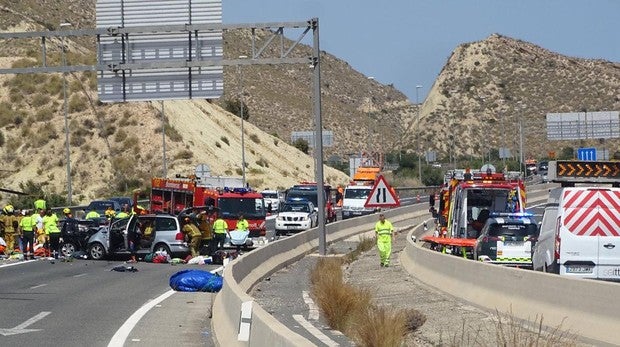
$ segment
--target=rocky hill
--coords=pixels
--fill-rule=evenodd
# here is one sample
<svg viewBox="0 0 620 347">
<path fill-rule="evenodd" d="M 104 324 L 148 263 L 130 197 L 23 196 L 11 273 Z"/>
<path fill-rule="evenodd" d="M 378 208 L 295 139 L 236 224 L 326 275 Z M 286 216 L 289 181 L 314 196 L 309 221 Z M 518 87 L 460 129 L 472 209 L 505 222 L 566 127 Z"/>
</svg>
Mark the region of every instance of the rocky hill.
<svg viewBox="0 0 620 347">
<path fill-rule="evenodd" d="M 499 35 L 493 35 L 481 41 L 462 44 L 451 55 L 420 109 L 421 148 L 436 151 L 440 160 L 447 162 L 452 155 L 464 160 L 485 155 L 490 148 L 509 147 L 516 155 L 518 147 L 518 121 L 523 121 L 526 156 L 545 157 L 551 151 L 559 152 L 563 147 L 606 146 L 612 153 L 619 150 L 618 141 L 551 142 L 545 139 L 544 118 L 547 112 L 620 110 L 620 63 L 565 57 L 529 43 Z M 243 96 L 249 117 L 245 125 L 246 160 L 248 181 L 255 187 L 286 187 L 301 180 L 314 179 L 313 159 L 290 146 L 292 131 L 312 131 L 311 74 L 306 66 L 263 66 L 225 67 L 225 95 L 212 103 L 202 100 L 165 102 L 168 176 L 192 174 L 196 164 L 207 163 L 215 175 L 241 175 L 240 119 L 222 108 L 228 101 L 238 100 L 240 91 L 239 76 L 243 76 Z M 100 104 L 96 99 L 96 77 L 91 72 L 68 75 L 70 140 L 74 201 L 85 202 L 93 198 L 119 193 L 138 186 L 148 187 L 150 176 L 162 174 L 162 133 L 160 103 Z M 0 176 L 4 187 L 15 189 L 28 180 L 47 185 L 49 191 L 64 194 L 66 188 L 62 78 L 59 74 L 0 76 L 0 156 L 4 164 Z M 370 79 L 327 52 L 322 52 L 322 100 L 324 129 L 334 131 L 334 147 L 325 148 L 325 158 L 346 160 L 349 155 L 367 151 L 416 151 L 416 109 L 400 91 Z M 61 21 L 70 21 L 78 28 L 94 28 L 94 0 L 68 1 L 6 1 L 0 1 L 0 31 L 56 30 Z M 41 58 L 37 43 L 12 41 L 0 46 L 0 66 L 5 67 L 29 66 Z M 225 31 L 225 57 L 232 58 L 249 54 L 250 40 L 247 30 Z M 94 63 L 94 45 L 86 40 L 70 40 L 68 58 L 71 63 Z M 329 168 L 324 175 L 330 184 L 347 182 L 348 176 Z M 61 52 L 50 43 L 50 63 L 58 63 Z"/>
</svg>

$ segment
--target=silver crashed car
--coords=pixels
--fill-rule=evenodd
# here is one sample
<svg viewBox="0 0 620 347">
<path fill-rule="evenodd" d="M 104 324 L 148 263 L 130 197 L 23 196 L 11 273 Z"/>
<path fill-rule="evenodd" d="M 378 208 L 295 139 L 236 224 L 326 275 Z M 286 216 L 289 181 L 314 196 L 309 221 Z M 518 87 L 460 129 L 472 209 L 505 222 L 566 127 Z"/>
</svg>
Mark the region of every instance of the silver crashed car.
<svg viewBox="0 0 620 347">
<path fill-rule="evenodd" d="M 191 253 L 177 217 L 162 214 L 160 215 L 132 215 L 128 218 L 112 220 L 111 224 L 100 227 L 98 231 L 89 238 L 88 245 L 88 256 L 92 259 L 97 260 L 116 255 L 130 255 L 130 240 L 135 240 L 135 252 L 139 257 L 158 251 L 165 251 L 172 256 L 184 257 Z"/>
</svg>

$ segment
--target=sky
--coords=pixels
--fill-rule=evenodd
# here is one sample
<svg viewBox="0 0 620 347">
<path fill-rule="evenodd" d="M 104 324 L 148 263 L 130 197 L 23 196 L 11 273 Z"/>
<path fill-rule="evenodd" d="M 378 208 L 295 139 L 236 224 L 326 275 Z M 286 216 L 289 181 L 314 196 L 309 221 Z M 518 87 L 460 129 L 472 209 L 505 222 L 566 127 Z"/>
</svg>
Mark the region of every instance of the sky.
<svg viewBox="0 0 620 347">
<path fill-rule="evenodd" d="M 562 55 L 581 58 L 602 59 L 618 63 L 620 59 L 620 0 L 374 0 L 222 0 L 223 14 L 223 24 L 305 21 L 316 16 L 319 20 L 320 49 L 348 62 L 354 69 L 384 84 L 392 84 L 413 102 L 423 101 L 453 50 L 460 44 L 482 40 L 495 33 L 532 43 Z M 298 32 L 292 32 L 292 38 L 297 38 Z M 416 85 L 421 86 L 416 97 Z"/>
</svg>

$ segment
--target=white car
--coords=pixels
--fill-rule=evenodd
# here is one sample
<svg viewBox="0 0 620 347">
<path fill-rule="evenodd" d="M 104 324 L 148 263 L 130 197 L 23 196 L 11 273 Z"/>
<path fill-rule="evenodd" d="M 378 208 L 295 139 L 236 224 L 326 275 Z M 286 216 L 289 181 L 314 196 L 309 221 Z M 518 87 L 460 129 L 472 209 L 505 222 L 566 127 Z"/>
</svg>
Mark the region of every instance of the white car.
<svg viewBox="0 0 620 347">
<path fill-rule="evenodd" d="M 286 201 L 281 207 L 280 211 L 276 217 L 275 224 L 276 235 L 286 234 L 290 232 L 298 232 L 310 229 L 318 225 L 318 214 L 312 202 L 305 200 Z"/>
<path fill-rule="evenodd" d="M 263 196 L 265 208 L 266 208 L 268 212 L 270 212 L 274 213 L 278 211 L 280 207 L 280 193 L 276 190 L 265 190 L 261 192 L 262 197 Z M 271 207 L 270 209 L 268 208 Z"/>
</svg>

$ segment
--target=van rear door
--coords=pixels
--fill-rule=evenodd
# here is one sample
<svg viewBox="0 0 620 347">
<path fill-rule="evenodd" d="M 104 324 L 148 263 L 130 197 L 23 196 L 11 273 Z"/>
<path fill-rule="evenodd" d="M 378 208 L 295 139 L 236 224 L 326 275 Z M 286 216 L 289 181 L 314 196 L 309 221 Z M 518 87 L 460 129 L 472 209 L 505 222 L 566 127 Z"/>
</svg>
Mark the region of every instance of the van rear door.
<svg viewBox="0 0 620 347">
<path fill-rule="evenodd" d="M 561 263 L 560 273 L 578 277 L 599 278 L 611 278 L 620 279 L 620 216 L 618 212 L 620 207 L 620 190 L 595 188 L 569 188 L 564 190 L 562 203 L 561 248 Z"/>
<path fill-rule="evenodd" d="M 597 278 L 606 279 L 620 280 L 620 189 L 600 189 L 597 193 L 597 199 L 598 203 L 597 210 L 598 217 L 597 219 L 598 247 L 598 255 Z"/>
</svg>

